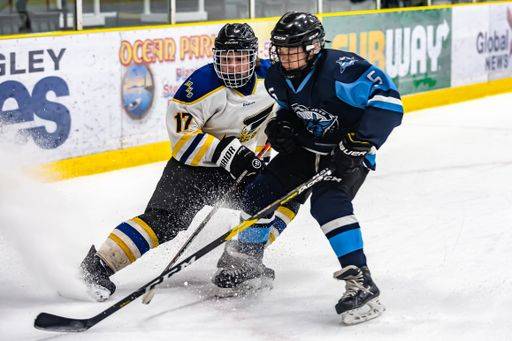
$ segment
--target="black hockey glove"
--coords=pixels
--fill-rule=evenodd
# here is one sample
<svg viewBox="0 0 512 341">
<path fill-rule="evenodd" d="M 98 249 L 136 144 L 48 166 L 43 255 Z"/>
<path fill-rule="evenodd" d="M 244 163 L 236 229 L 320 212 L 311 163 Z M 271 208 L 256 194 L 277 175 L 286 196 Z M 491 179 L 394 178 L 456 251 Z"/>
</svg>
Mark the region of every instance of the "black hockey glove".
<svg viewBox="0 0 512 341">
<path fill-rule="evenodd" d="M 340 176 L 357 168 L 363 165 L 364 158 L 367 153 L 371 151 L 372 145 L 368 142 L 357 138 L 355 133 L 348 133 L 343 136 L 338 146 L 333 153 L 333 161 L 336 168 L 336 173 Z"/>
<path fill-rule="evenodd" d="M 268 122 L 265 132 L 271 145 L 273 149 L 280 153 L 289 154 L 293 152 L 297 147 L 296 137 L 297 135 L 294 128 L 290 122 L 273 119 Z"/>
<path fill-rule="evenodd" d="M 257 158 L 255 154 L 248 148 L 242 145 L 238 139 L 232 136 L 233 137 L 227 137 L 221 140 L 213 154 L 212 161 L 229 172 L 233 178 L 238 179 L 241 174 L 247 170 L 246 177 L 254 175 L 264 168 L 263 162 Z"/>
<path fill-rule="evenodd" d="M 329 179 L 331 180 L 335 186 L 347 194 L 348 198 L 353 199 L 364 181 L 369 171 L 367 167 L 364 166 L 363 162 L 366 154 L 371 151 L 372 146 L 369 142 L 357 139 L 355 133 L 347 133 L 341 140 L 338 146 L 334 151 L 332 160 L 335 167 L 335 175 Z"/>
</svg>

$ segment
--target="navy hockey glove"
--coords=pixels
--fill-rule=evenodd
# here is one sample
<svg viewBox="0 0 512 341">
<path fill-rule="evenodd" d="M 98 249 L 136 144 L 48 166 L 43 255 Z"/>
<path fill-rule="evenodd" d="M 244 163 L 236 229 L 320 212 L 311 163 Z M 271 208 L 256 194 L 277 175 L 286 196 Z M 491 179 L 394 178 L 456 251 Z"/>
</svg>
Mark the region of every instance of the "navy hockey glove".
<svg viewBox="0 0 512 341">
<path fill-rule="evenodd" d="M 297 143 L 295 139 L 297 135 L 294 128 L 290 122 L 286 121 L 279 120 L 273 119 L 268 122 L 265 132 L 271 145 L 273 149 L 280 153 L 289 154 L 293 152 L 297 147 Z"/>
<path fill-rule="evenodd" d="M 227 137 L 221 140 L 213 154 L 212 161 L 216 163 L 216 165 L 225 169 L 230 173 L 233 178 L 238 179 L 243 172 L 247 170 L 246 177 L 254 175 L 264 168 L 263 162 L 257 158 L 255 154 L 249 149 L 241 144 L 239 140 L 233 136 L 231 137 Z"/>
<path fill-rule="evenodd" d="M 348 172 L 363 165 L 365 155 L 371 151 L 372 145 L 368 142 L 357 138 L 355 133 L 348 133 L 343 136 L 337 148 L 335 149 L 333 157 L 334 164 L 336 168 L 336 173 L 341 176 L 341 174 Z"/>
</svg>

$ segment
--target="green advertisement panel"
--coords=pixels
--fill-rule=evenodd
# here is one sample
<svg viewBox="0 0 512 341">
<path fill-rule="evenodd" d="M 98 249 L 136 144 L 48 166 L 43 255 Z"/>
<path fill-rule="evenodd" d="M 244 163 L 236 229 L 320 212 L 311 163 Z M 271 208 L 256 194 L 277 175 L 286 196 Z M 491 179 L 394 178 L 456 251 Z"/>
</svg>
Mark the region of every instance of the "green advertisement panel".
<svg viewBox="0 0 512 341">
<path fill-rule="evenodd" d="M 442 88 L 450 87 L 451 64 L 451 9 L 445 9 L 405 11 L 359 15 L 355 16 L 323 16 L 323 23 L 326 30 L 326 38 L 331 41 L 329 47 L 355 52 L 387 72 L 395 82 L 402 94 L 408 94 Z"/>
</svg>

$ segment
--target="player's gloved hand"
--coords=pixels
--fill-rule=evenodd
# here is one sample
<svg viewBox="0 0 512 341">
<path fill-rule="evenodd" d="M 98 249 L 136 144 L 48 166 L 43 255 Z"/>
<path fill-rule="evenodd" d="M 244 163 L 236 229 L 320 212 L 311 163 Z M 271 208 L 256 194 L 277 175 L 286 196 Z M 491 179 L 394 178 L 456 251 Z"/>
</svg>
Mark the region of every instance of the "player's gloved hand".
<svg viewBox="0 0 512 341">
<path fill-rule="evenodd" d="M 221 140 L 213 154 L 212 161 L 229 172 L 233 178 L 238 179 L 243 172 L 247 171 L 245 177 L 251 176 L 261 171 L 264 167 L 263 162 L 257 158 L 255 154 L 249 149 L 241 144 L 239 140 L 233 136 L 231 137 L 227 137 Z"/>
<path fill-rule="evenodd" d="M 268 122 L 265 132 L 271 145 L 273 149 L 280 153 L 289 154 L 293 152 L 297 147 L 297 143 L 295 138 L 297 135 L 294 128 L 290 122 L 279 120 L 273 119 Z"/>
<path fill-rule="evenodd" d="M 368 142 L 357 138 L 356 133 L 348 133 L 343 136 L 338 146 L 334 151 L 333 156 L 333 162 L 335 166 L 337 175 L 343 178 L 343 174 L 349 173 L 363 164 L 365 155 L 371 151 L 372 145 Z"/>
<path fill-rule="evenodd" d="M 372 145 L 368 142 L 363 140 L 357 139 L 356 134 L 352 133 L 347 133 L 341 140 L 338 146 L 333 152 L 332 161 L 335 167 L 335 171 L 332 177 L 329 179 L 337 188 L 346 193 L 347 197 L 351 200 L 354 198 L 369 171 L 368 168 L 363 165 L 365 155 L 371 151 Z"/>
</svg>

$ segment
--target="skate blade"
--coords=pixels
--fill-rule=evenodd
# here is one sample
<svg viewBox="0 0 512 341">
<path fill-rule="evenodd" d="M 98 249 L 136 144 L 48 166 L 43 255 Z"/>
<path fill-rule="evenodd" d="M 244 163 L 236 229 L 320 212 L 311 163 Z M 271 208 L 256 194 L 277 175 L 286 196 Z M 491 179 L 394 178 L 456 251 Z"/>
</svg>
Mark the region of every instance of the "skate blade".
<svg viewBox="0 0 512 341">
<path fill-rule="evenodd" d="M 215 296 L 219 298 L 243 297 L 253 295 L 257 295 L 264 291 L 270 291 L 273 287 L 273 279 L 269 278 L 256 278 L 247 281 L 236 287 L 232 288 L 222 288 L 218 287 Z"/>
<path fill-rule="evenodd" d="M 342 323 L 346 325 L 353 325 L 361 323 L 375 318 L 379 316 L 386 310 L 384 305 L 380 301 L 378 297 L 369 301 L 361 307 L 351 310 L 345 312 L 341 314 Z"/>
</svg>

